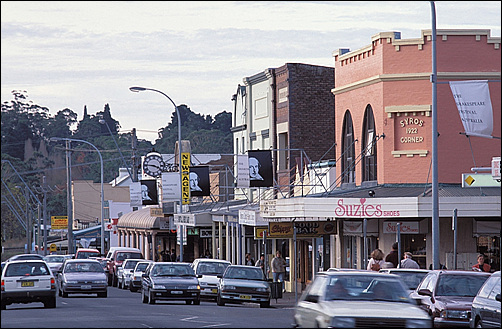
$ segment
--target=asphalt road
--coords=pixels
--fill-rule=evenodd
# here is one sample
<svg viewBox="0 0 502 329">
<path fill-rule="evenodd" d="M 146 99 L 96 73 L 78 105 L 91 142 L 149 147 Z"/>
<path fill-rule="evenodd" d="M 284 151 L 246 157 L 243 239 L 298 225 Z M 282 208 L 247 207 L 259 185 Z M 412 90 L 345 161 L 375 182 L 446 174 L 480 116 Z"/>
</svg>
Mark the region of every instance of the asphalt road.
<svg viewBox="0 0 502 329">
<path fill-rule="evenodd" d="M 200 305 L 187 305 L 182 301 L 158 301 L 153 305 L 141 303 L 141 292 L 132 293 L 128 290 L 122 290 L 115 287 L 108 287 L 108 298 L 99 298 L 94 295 L 74 294 L 67 298 L 57 297 L 57 307 L 53 309 L 45 309 L 42 303 L 18 304 L 9 305 L 6 310 L 1 311 L 1 328 L 8 328 L 291 328 L 293 323 L 293 308 L 288 306 L 284 307 L 273 307 L 277 303 L 272 299 L 270 308 L 260 308 L 258 304 L 247 303 L 241 304 L 227 304 L 223 306 L 217 306 L 216 302 L 202 300 Z"/>
</svg>

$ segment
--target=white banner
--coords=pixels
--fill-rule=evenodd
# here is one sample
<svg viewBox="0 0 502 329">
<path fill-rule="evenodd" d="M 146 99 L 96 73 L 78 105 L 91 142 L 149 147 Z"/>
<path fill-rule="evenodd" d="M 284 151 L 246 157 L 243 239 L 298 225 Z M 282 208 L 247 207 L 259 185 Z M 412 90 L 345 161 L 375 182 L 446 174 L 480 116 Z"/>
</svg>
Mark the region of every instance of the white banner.
<svg viewBox="0 0 502 329">
<path fill-rule="evenodd" d="M 180 182 L 180 176 L 179 172 L 170 172 L 161 174 L 162 194 L 162 202 L 172 201 L 176 201 L 180 199 L 181 191 L 180 186 L 179 188 Z"/>
<path fill-rule="evenodd" d="M 237 178 L 236 187 L 239 188 L 249 188 L 250 184 L 250 177 L 249 166 L 248 155 L 237 155 Z"/>
<path fill-rule="evenodd" d="M 489 91 L 488 82 L 487 80 L 472 80 L 470 81 L 450 81 L 449 84 L 465 130 L 465 134 L 469 136 L 475 136 L 489 138 L 493 138 L 491 135 L 493 131 L 493 114 Z"/>
<path fill-rule="evenodd" d="M 142 202 L 141 183 L 139 182 L 133 182 L 129 185 L 130 193 L 130 206 L 133 207 L 140 207 L 142 206 Z"/>
</svg>

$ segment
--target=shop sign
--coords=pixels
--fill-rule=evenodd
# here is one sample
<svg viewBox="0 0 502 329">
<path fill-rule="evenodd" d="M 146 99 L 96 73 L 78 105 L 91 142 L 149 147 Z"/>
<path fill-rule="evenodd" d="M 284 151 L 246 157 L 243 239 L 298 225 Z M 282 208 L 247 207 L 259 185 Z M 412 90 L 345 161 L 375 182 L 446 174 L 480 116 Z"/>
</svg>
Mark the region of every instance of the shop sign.
<svg viewBox="0 0 502 329">
<path fill-rule="evenodd" d="M 358 203 L 345 203 L 346 200 L 342 199 L 338 199 L 336 208 L 334 212 L 336 217 L 343 218 L 361 218 L 400 217 L 401 215 L 399 209 L 384 209 L 382 204 L 374 203 L 370 203 L 366 204 L 367 198 L 360 198 Z M 354 199 L 348 199 L 348 202 L 352 201 Z"/>
<path fill-rule="evenodd" d="M 255 227 L 254 234 L 255 232 L 254 237 L 256 239 L 263 239 L 263 235 L 266 230 L 267 232 L 267 238 L 271 237 L 270 236 L 270 232 L 268 228 L 269 227 Z"/>
<path fill-rule="evenodd" d="M 401 222 L 400 225 L 400 233 L 403 234 L 419 234 L 420 232 L 419 226 L 419 222 Z M 397 232 L 397 222 L 384 222 L 383 227 L 383 233 L 389 233 L 396 234 Z"/>
<path fill-rule="evenodd" d="M 169 216 L 165 218 L 160 218 L 159 221 L 159 229 L 162 230 L 169 230 L 171 229 L 170 224 Z"/>
<path fill-rule="evenodd" d="M 275 216 L 276 208 L 276 200 L 261 200 L 260 203 L 260 212 L 263 216 L 264 217 L 271 217 Z"/>
<path fill-rule="evenodd" d="M 337 234 L 336 226 L 334 222 L 314 221 L 307 221 L 303 222 L 298 222 L 294 223 L 296 229 L 296 233 L 297 237 L 319 237 L 326 234 Z M 273 222 L 269 223 L 270 238 L 293 238 L 294 233 L 293 230 L 293 222 Z"/>
<path fill-rule="evenodd" d="M 174 214 L 174 218 L 173 223 L 177 225 L 190 226 L 195 226 L 195 215 L 193 214 Z"/>
<path fill-rule="evenodd" d="M 199 236 L 202 238 L 212 238 L 212 229 L 210 228 L 200 228 L 199 231 Z M 226 237 L 226 230 L 222 230 L 221 233 L 221 237 L 224 238 Z M 215 233 L 217 237 L 218 235 L 218 231 L 216 229 Z"/>
<path fill-rule="evenodd" d="M 163 209 L 161 208 L 150 208 L 150 216 L 153 217 L 164 217 Z"/>
<path fill-rule="evenodd" d="M 252 210 L 239 210 L 239 224 L 241 224 L 251 226 L 263 226 L 267 225 L 267 222 L 263 221 L 263 219 L 256 211 Z"/>
</svg>

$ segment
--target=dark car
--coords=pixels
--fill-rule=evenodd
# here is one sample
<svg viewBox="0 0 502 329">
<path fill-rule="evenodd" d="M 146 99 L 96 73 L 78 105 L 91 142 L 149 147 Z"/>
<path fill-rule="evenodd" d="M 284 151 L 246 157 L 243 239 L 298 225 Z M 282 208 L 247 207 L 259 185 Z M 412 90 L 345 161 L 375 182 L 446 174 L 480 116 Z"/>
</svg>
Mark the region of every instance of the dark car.
<svg viewBox="0 0 502 329">
<path fill-rule="evenodd" d="M 59 295 L 63 297 L 68 297 L 69 294 L 97 294 L 98 297 L 107 297 L 107 290 L 108 286 L 107 282 L 107 278 L 102 266 L 96 259 L 66 259 L 58 273 L 57 281 L 58 283 Z"/>
<path fill-rule="evenodd" d="M 200 288 L 197 276 L 193 270 L 190 263 L 178 262 L 156 262 L 149 265 L 142 277 L 142 299 L 143 303 L 154 304 L 157 300 L 178 301 L 185 301 L 187 305 L 191 304 L 200 305 Z"/>
<path fill-rule="evenodd" d="M 490 273 L 482 272 L 455 270 L 433 270 L 423 279 L 415 291 L 411 295 L 421 306 L 425 310 L 433 317 L 434 323 L 434 327 L 469 327 L 472 301 L 481 287 L 490 276 Z"/>
<path fill-rule="evenodd" d="M 218 287 L 217 304 L 219 306 L 223 306 L 227 303 L 239 303 L 248 302 L 259 303 L 261 308 L 270 307 L 271 292 L 270 285 L 260 267 L 241 265 L 231 265 L 226 268 L 224 273 L 217 276 L 219 279 Z"/>
<path fill-rule="evenodd" d="M 407 287 L 411 294 L 415 290 L 424 277 L 431 271 L 424 269 L 400 268 L 387 268 L 385 269 L 380 269 L 379 272 L 382 273 L 395 274 L 399 276 Z"/>
<path fill-rule="evenodd" d="M 501 328 L 501 272 L 497 271 L 491 275 L 491 277 L 485 282 L 472 302 L 471 311 L 470 328 Z"/>
</svg>

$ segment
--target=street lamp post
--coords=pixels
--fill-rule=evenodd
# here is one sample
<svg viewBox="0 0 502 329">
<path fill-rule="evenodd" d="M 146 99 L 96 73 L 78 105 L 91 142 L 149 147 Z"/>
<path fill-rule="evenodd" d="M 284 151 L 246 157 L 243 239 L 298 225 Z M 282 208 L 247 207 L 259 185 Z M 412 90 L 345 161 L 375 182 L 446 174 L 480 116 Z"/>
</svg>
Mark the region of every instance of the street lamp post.
<svg viewBox="0 0 502 329">
<path fill-rule="evenodd" d="M 181 146 L 181 120 L 178 108 L 172 99 L 166 94 L 161 91 L 154 89 L 142 87 L 136 87 L 129 87 L 130 91 L 134 92 L 147 91 L 153 91 L 161 94 L 167 98 L 173 105 L 175 109 L 177 115 L 178 121 L 178 158 L 180 185 L 180 213 L 182 213 L 183 196 L 182 189 L 182 185 L 183 181 L 182 176 L 182 169 L 181 165 L 182 157 L 181 159 L 182 153 Z M 183 262 L 183 227 L 180 231 L 180 261 Z"/>
<path fill-rule="evenodd" d="M 52 141 L 69 141 L 80 142 L 85 143 L 93 147 L 98 153 L 100 159 L 101 173 L 101 229 L 101 253 L 104 257 L 105 253 L 105 241 L 104 236 L 105 232 L 104 219 L 104 200 L 103 177 L 103 161 L 101 153 L 96 146 L 91 143 L 87 141 L 78 139 L 66 138 L 53 137 L 49 139 Z M 67 247 L 70 248 L 70 246 Z"/>
</svg>

